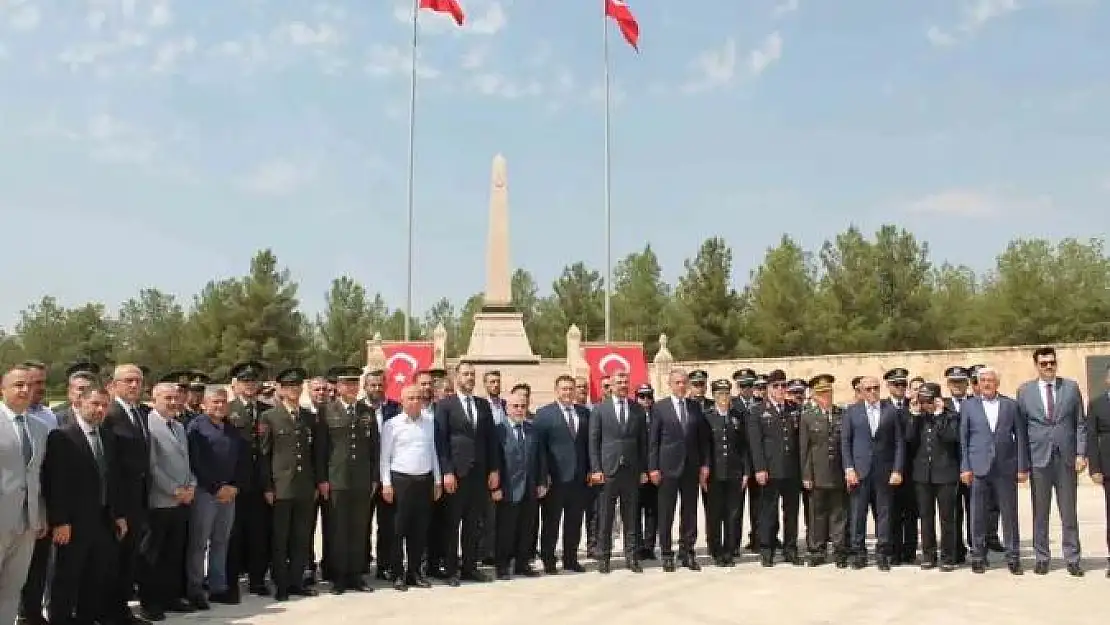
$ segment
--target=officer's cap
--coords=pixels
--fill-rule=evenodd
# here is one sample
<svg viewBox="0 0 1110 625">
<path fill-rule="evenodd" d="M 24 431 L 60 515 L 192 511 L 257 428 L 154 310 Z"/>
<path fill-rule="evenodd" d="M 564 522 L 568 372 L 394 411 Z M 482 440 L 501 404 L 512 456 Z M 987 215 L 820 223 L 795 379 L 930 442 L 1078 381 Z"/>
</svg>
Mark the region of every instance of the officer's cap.
<svg viewBox="0 0 1110 625">
<path fill-rule="evenodd" d="M 362 368 L 354 365 L 343 365 L 331 367 L 327 373 L 327 380 L 344 381 L 360 380 L 362 376 Z"/>
<path fill-rule="evenodd" d="M 883 377 L 884 380 L 889 383 L 902 383 L 906 382 L 909 376 L 908 370 L 904 368 L 893 368 L 886 372 Z"/>
<path fill-rule="evenodd" d="M 824 374 L 820 374 L 810 379 L 809 384 L 810 387 L 814 393 L 827 392 L 831 391 L 835 382 L 835 376 L 825 373 Z"/>
<path fill-rule="evenodd" d="M 850 383 L 853 390 L 858 390 L 861 382 L 864 376 L 856 376 L 852 378 Z"/>
<path fill-rule="evenodd" d="M 788 391 L 797 393 L 798 392 L 804 392 L 808 387 L 806 381 L 799 379 L 792 379 L 787 382 L 787 387 Z"/>
<path fill-rule="evenodd" d="M 653 387 L 649 384 L 644 383 L 639 386 L 636 391 L 636 396 L 643 398 L 654 398 L 654 391 Z"/>
<path fill-rule="evenodd" d="M 302 384 L 308 376 L 307 371 L 301 367 L 290 367 L 279 372 L 276 377 L 276 382 L 281 386 L 298 386 Z"/>
<path fill-rule="evenodd" d="M 265 368 L 261 362 L 254 360 L 249 360 L 235 364 L 231 369 L 229 373 L 231 377 L 239 381 L 246 382 L 255 382 L 260 381 L 264 374 Z"/>
<path fill-rule="evenodd" d="M 726 393 L 731 391 L 732 385 L 727 379 L 717 379 L 712 382 L 710 387 L 712 393 L 726 392 Z"/>
<path fill-rule="evenodd" d="M 927 382 L 918 390 L 918 399 L 922 401 L 931 401 L 940 397 L 941 397 L 941 389 L 939 384 L 931 382 Z"/>
<path fill-rule="evenodd" d="M 692 371 L 689 375 L 689 381 L 693 384 L 705 384 L 708 380 L 708 373 L 704 370 L 699 369 Z"/>
<path fill-rule="evenodd" d="M 781 369 L 776 369 L 767 374 L 767 381 L 769 384 L 785 382 L 787 378 L 786 377 L 786 373 Z"/>
<path fill-rule="evenodd" d="M 986 365 L 980 364 L 976 364 L 968 368 L 968 376 L 972 382 L 978 382 L 978 371 L 986 367 Z"/>
<path fill-rule="evenodd" d="M 83 360 L 71 364 L 65 371 L 65 375 L 67 379 L 75 375 L 79 374 L 83 377 L 90 378 L 94 378 L 100 374 L 100 368 L 97 364 L 87 360 Z"/>
<path fill-rule="evenodd" d="M 443 379 L 447 377 L 447 370 L 440 368 L 428 369 L 427 373 L 435 380 L 439 380 Z"/>
<path fill-rule="evenodd" d="M 756 376 L 756 379 L 753 385 L 754 387 L 761 388 L 766 387 L 769 383 L 769 376 L 766 374 L 760 374 Z"/>
<path fill-rule="evenodd" d="M 944 375 L 947 380 L 958 381 L 967 380 L 969 376 L 967 368 L 960 366 L 950 366 L 945 370 Z"/>
<path fill-rule="evenodd" d="M 740 386 L 744 387 L 753 385 L 756 379 L 757 375 L 753 369 L 747 368 L 743 368 L 735 371 L 732 375 L 732 380 Z"/>
<path fill-rule="evenodd" d="M 206 389 L 208 385 L 212 383 L 212 378 L 208 375 L 200 371 L 194 370 L 190 372 L 188 383 L 188 389 L 194 391 L 202 391 Z"/>
</svg>

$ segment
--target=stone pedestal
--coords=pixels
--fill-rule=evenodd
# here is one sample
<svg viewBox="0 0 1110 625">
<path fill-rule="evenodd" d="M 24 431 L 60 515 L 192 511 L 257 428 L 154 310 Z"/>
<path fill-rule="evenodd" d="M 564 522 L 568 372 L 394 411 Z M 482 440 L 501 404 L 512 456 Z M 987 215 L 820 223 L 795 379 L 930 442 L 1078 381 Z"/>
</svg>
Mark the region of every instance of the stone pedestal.
<svg viewBox="0 0 1110 625">
<path fill-rule="evenodd" d="M 523 314 L 512 310 L 500 310 L 490 309 L 477 313 L 474 318 L 474 325 L 465 359 L 476 364 L 534 364 L 539 362 L 541 358 L 533 353 L 523 323 Z"/>
</svg>

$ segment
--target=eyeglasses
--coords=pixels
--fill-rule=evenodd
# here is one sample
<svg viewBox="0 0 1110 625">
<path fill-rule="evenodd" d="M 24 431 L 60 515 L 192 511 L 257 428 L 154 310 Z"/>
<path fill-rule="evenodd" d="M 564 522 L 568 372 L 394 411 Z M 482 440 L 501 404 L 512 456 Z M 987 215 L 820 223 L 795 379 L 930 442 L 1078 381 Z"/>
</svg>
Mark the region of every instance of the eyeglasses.
<svg viewBox="0 0 1110 625">
<path fill-rule="evenodd" d="M 869 386 L 861 387 L 862 390 L 868 392 L 874 392 L 880 390 L 880 388 L 877 384 L 873 386 Z"/>
<path fill-rule="evenodd" d="M 512 403 L 507 405 L 511 408 L 526 408 L 528 404 L 524 403 Z"/>
<path fill-rule="evenodd" d="M 1046 367 L 1054 367 L 1058 364 L 1056 360 L 1046 360 L 1044 361 L 1039 361 L 1037 366 Z"/>
</svg>

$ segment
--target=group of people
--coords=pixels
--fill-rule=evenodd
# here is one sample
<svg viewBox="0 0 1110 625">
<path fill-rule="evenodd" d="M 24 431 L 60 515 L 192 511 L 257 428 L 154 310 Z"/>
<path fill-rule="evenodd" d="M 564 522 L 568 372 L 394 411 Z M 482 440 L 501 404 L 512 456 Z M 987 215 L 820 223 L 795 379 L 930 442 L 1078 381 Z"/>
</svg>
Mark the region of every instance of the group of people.
<svg viewBox="0 0 1110 625">
<path fill-rule="evenodd" d="M 712 382 L 705 371 L 671 370 L 665 398 L 646 385 L 632 390 L 626 371 L 610 376 L 602 398 L 589 398 L 589 380 L 561 374 L 554 382 L 556 401 L 532 410 L 530 386 L 520 383 L 503 394 L 500 372 L 485 371 L 479 395 L 477 369 L 470 363 L 418 373 L 396 401 L 386 398 L 384 372 L 340 366 L 315 379 L 298 366 L 269 375 L 261 362 L 235 364 L 230 384 L 217 384 L 199 371 L 172 372 L 148 388 L 141 366 L 119 364 L 103 381 L 94 363 L 78 363 L 68 370 L 67 403 L 51 408 L 44 405 L 46 366 L 28 361 L 3 373 L 0 410 L 7 425 L 0 433 L 0 622 L 136 625 L 242 600 L 240 589 L 279 600 L 314 595 L 317 581 L 328 581 L 330 592 L 371 591 L 370 573 L 401 591 L 439 577 L 450 585 L 495 579 L 584 571 L 579 547 L 608 574 L 618 531 L 626 568 L 641 573 L 644 560 L 661 559 L 662 570 L 701 569 L 696 554 L 700 498 L 708 553 L 715 565 L 729 567 L 748 550 L 766 567 L 777 563 L 866 567 L 868 512 L 875 521 L 874 561 L 880 570 L 907 563 L 949 571 L 969 560 L 972 572 L 985 572 L 990 551 L 1002 552 L 1009 572 L 1020 575 L 1018 483 L 1031 482 L 1035 573 L 1048 573 L 1050 501 L 1057 497 L 1068 573 L 1082 576 L 1076 506 L 1078 476 L 1086 469 L 1098 484 L 1110 445 L 1110 399 L 1103 393 L 1086 407 L 1076 382 L 1058 376 L 1055 350 L 1041 347 L 1032 354 L 1038 375 L 1010 398 L 998 393 L 998 371 L 986 366 L 948 368 L 948 391 L 899 367 L 880 378 L 862 375 L 851 382 L 857 396 L 844 407 L 833 401 L 833 375 L 791 381 L 780 369 L 761 376 L 749 368 Z M 742 546 L 747 503 L 750 540 Z M 318 528 L 324 549 L 313 553 Z M 799 546 L 799 516 L 807 531 Z"/>
</svg>

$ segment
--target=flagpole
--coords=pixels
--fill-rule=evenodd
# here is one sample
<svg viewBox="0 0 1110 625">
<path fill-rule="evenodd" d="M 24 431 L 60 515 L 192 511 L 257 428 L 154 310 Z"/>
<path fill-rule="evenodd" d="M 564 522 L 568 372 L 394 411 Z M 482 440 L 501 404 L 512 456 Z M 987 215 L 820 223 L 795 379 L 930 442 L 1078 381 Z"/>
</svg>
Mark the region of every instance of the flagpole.
<svg viewBox="0 0 1110 625">
<path fill-rule="evenodd" d="M 608 27 L 605 0 L 601 0 L 602 12 L 603 39 L 604 88 L 604 204 L 606 271 L 604 305 L 604 339 L 607 344 L 611 339 L 611 307 L 613 274 L 612 251 L 611 179 L 610 136 L 610 80 L 608 32 Z"/>
<path fill-rule="evenodd" d="M 411 340 L 411 323 L 414 293 L 414 208 L 415 122 L 417 78 L 418 24 L 419 0 L 412 0 L 412 35 L 408 142 L 407 208 L 407 267 L 406 302 L 404 322 L 404 340 Z"/>
</svg>

